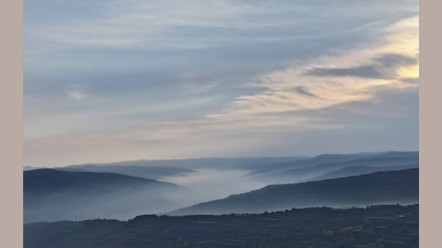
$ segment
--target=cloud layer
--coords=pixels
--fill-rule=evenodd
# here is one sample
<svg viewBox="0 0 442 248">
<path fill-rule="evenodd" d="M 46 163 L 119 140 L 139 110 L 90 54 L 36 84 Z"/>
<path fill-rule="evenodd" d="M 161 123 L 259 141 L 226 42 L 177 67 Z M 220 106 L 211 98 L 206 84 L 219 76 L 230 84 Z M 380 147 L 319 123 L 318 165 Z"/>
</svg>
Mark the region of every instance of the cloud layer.
<svg viewBox="0 0 442 248">
<path fill-rule="evenodd" d="M 62 0 L 58 5 L 43 0 L 40 7 L 30 2 L 25 11 L 25 164 L 38 166 L 151 158 L 178 158 L 182 157 L 311 155 L 327 152 L 345 152 L 418 149 L 419 21 L 418 1 L 405 0 L 383 1 L 275 1 L 271 3 L 263 1 L 188 0 L 184 1 L 123 1 L 71 2 Z M 48 22 L 50 16 L 58 21 Z"/>
</svg>

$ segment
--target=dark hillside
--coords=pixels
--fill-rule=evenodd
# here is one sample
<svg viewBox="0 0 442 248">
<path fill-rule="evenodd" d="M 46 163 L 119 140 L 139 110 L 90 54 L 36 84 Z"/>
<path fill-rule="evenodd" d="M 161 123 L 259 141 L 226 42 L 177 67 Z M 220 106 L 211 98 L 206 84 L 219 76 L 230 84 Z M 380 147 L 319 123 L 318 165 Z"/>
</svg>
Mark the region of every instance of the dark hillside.
<svg viewBox="0 0 442 248">
<path fill-rule="evenodd" d="M 80 248 L 111 248 L 124 247 L 137 248 L 154 247 L 169 248 L 184 247 L 207 248 L 220 247 L 243 248 L 267 248 L 286 247 L 309 248 L 352 248 L 356 247 L 375 248 L 379 247 L 394 248 L 413 248 L 419 246 L 419 205 L 407 206 L 389 205 L 391 206 L 372 206 L 368 208 L 336 209 L 326 207 L 288 210 L 283 212 L 266 213 L 257 215 L 192 216 L 174 217 L 149 215 L 139 216 L 127 222 L 108 220 L 91 220 L 79 222 L 70 222 L 40 223 L 28 224 L 24 226 L 24 248 Z"/>
<path fill-rule="evenodd" d="M 178 192 L 184 189 L 174 184 L 162 182 L 150 179 L 139 178 L 111 173 L 79 172 L 60 171 L 49 169 L 38 169 L 24 172 L 24 209 L 25 223 L 40 221 L 72 220 L 76 218 L 83 219 L 105 217 L 112 217 L 116 218 L 125 217 L 132 217 L 140 213 L 144 213 L 152 211 L 156 212 L 164 210 L 167 205 L 171 208 L 175 207 L 165 196 L 170 193 Z"/>
</svg>

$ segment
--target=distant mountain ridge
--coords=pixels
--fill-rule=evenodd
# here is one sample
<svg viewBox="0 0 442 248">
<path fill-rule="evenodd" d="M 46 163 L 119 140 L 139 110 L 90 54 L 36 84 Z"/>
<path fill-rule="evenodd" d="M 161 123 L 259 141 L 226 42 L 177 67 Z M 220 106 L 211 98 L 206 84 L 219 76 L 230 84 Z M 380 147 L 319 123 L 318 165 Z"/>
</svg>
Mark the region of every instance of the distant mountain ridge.
<svg viewBox="0 0 442 248">
<path fill-rule="evenodd" d="M 84 164 L 50 168 L 51 169 L 69 171 L 111 172 L 126 175 L 154 179 L 159 179 L 170 176 L 179 176 L 194 172 L 198 169 L 209 169 L 232 170 L 253 170 L 265 168 L 269 165 L 277 163 L 297 161 L 306 157 L 263 157 L 261 158 L 212 158 L 190 159 L 162 160 L 149 160 L 127 161 L 108 163 Z M 43 169 L 38 167 L 25 166 L 23 170 Z"/>
<path fill-rule="evenodd" d="M 59 167 L 55 167 L 51 169 L 77 171 L 113 172 L 123 174 L 149 178 L 158 178 L 165 175 L 188 173 L 198 169 L 216 168 L 217 169 L 235 169 L 255 171 L 301 168 L 326 163 L 339 163 L 354 160 L 378 157 L 418 157 L 420 152 L 409 152 L 388 151 L 384 152 L 359 153 L 349 154 L 323 154 L 312 157 L 301 156 L 287 157 L 246 157 L 224 158 L 201 158 L 181 159 L 159 160 L 140 160 L 103 163 L 82 164 Z M 29 166 L 24 166 L 24 170 L 38 169 L 40 168 Z M 144 171 L 130 172 L 130 169 L 137 169 L 142 167 Z M 149 172 L 149 169 L 151 174 L 145 174 Z"/>
<path fill-rule="evenodd" d="M 236 169 L 246 169 L 252 166 L 263 166 L 276 163 L 296 161 L 307 157 L 244 157 L 222 158 L 199 158 L 159 160 L 147 160 L 125 161 L 109 163 L 98 163 L 92 165 L 105 166 L 134 166 L 155 167 L 159 167 L 163 168 L 172 167 L 184 168 L 193 170 L 200 169 L 214 168 L 221 169 L 228 169 L 233 166 L 238 168 Z M 76 167 L 79 166 L 86 166 L 84 165 L 71 165 Z M 90 163 L 85 165 L 91 165 Z"/>
<path fill-rule="evenodd" d="M 386 152 L 381 154 L 375 157 L 378 157 L 376 158 L 385 157 L 407 157 L 412 158 L 419 157 L 419 151 L 402 152 L 398 151 L 389 151 L 391 152 Z"/>
<path fill-rule="evenodd" d="M 287 162 L 269 165 L 265 169 L 261 170 L 255 170 L 257 174 L 265 172 L 274 171 L 281 171 L 291 169 L 300 169 L 317 165 L 321 164 L 332 163 L 339 163 L 357 160 L 359 159 L 370 158 L 385 153 L 357 153 L 355 154 L 324 154 L 309 158 L 306 158 L 299 160 L 291 162 Z"/>
<path fill-rule="evenodd" d="M 164 187 L 177 187 L 179 186 L 171 183 L 162 182 L 152 179 L 148 179 L 112 173 L 85 172 L 69 171 L 65 171 L 50 169 L 37 169 L 24 172 L 24 193 L 42 193 L 46 194 L 69 189 L 94 190 L 94 187 L 98 189 L 104 189 L 108 184 L 111 188 L 124 186 L 131 187 L 152 185 Z"/>
<path fill-rule="evenodd" d="M 308 180 L 309 181 L 314 181 L 339 178 L 368 174 L 376 172 L 387 171 L 392 171 L 408 169 L 414 168 L 418 168 L 420 164 L 410 164 L 412 165 L 396 166 L 389 166 L 385 167 L 377 166 L 351 166 L 338 170 L 327 173 L 321 176 L 315 177 Z"/>
<path fill-rule="evenodd" d="M 257 180 L 262 180 L 270 183 L 273 182 L 278 182 L 291 183 L 308 180 L 325 174 L 351 166 L 367 166 L 374 167 L 397 166 L 401 166 L 419 163 L 418 153 L 414 152 L 391 152 L 371 157 L 357 159 L 348 161 L 318 164 L 311 166 L 281 170 L 250 173 L 248 176 Z"/>
<path fill-rule="evenodd" d="M 116 173 L 124 175 L 139 177 L 150 179 L 158 179 L 169 176 L 174 176 L 183 175 L 189 173 L 195 172 L 195 170 L 186 168 L 174 167 L 143 166 L 141 165 L 102 165 L 91 164 L 87 165 L 77 165 L 58 168 L 58 170 L 73 171 L 82 171 L 99 172 L 103 172 Z"/>
</svg>

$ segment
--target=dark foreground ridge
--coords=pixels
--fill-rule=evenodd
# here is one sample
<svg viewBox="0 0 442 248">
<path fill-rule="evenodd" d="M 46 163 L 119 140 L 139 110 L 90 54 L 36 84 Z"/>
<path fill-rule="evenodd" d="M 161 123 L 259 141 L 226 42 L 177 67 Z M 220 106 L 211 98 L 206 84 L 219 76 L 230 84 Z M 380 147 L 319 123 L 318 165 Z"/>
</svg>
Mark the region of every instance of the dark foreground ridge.
<svg viewBox="0 0 442 248">
<path fill-rule="evenodd" d="M 36 223 L 24 225 L 24 248 L 31 248 L 129 248 L 159 247 L 163 248 L 188 247 L 202 248 L 217 247 L 267 248 L 286 247 L 311 248 L 315 247 L 346 248 L 361 247 L 410 248 L 419 247 L 419 204 L 407 206 L 392 205 L 372 206 L 365 208 L 336 209 L 325 207 L 318 208 L 296 209 L 270 213 L 256 214 L 210 216 L 206 215 L 176 217 L 149 215 L 139 216 L 126 222 L 111 220 L 93 220 L 77 222 L 68 221 L 49 223 Z"/>
</svg>

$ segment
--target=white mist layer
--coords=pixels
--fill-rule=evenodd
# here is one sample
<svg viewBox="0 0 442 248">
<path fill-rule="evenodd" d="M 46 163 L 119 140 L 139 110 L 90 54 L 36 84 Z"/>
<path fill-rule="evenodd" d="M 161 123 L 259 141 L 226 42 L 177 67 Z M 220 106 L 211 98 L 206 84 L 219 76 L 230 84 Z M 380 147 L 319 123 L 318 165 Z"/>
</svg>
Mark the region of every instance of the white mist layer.
<svg viewBox="0 0 442 248">
<path fill-rule="evenodd" d="M 187 189 L 186 194 L 168 194 L 171 201 L 175 202 L 182 207 L 213 200 L 222 199 L 231 195 L 234 194 L 244 193 L 264 187 L 266 183 L 254 181 L 245 176 L 251 171 L 241 170 L 228 170 L 206 169 L 202 169 L 185 175 L 165 177 L 158 180 L 174 183 L 184 187 Z"/>
</svg>

